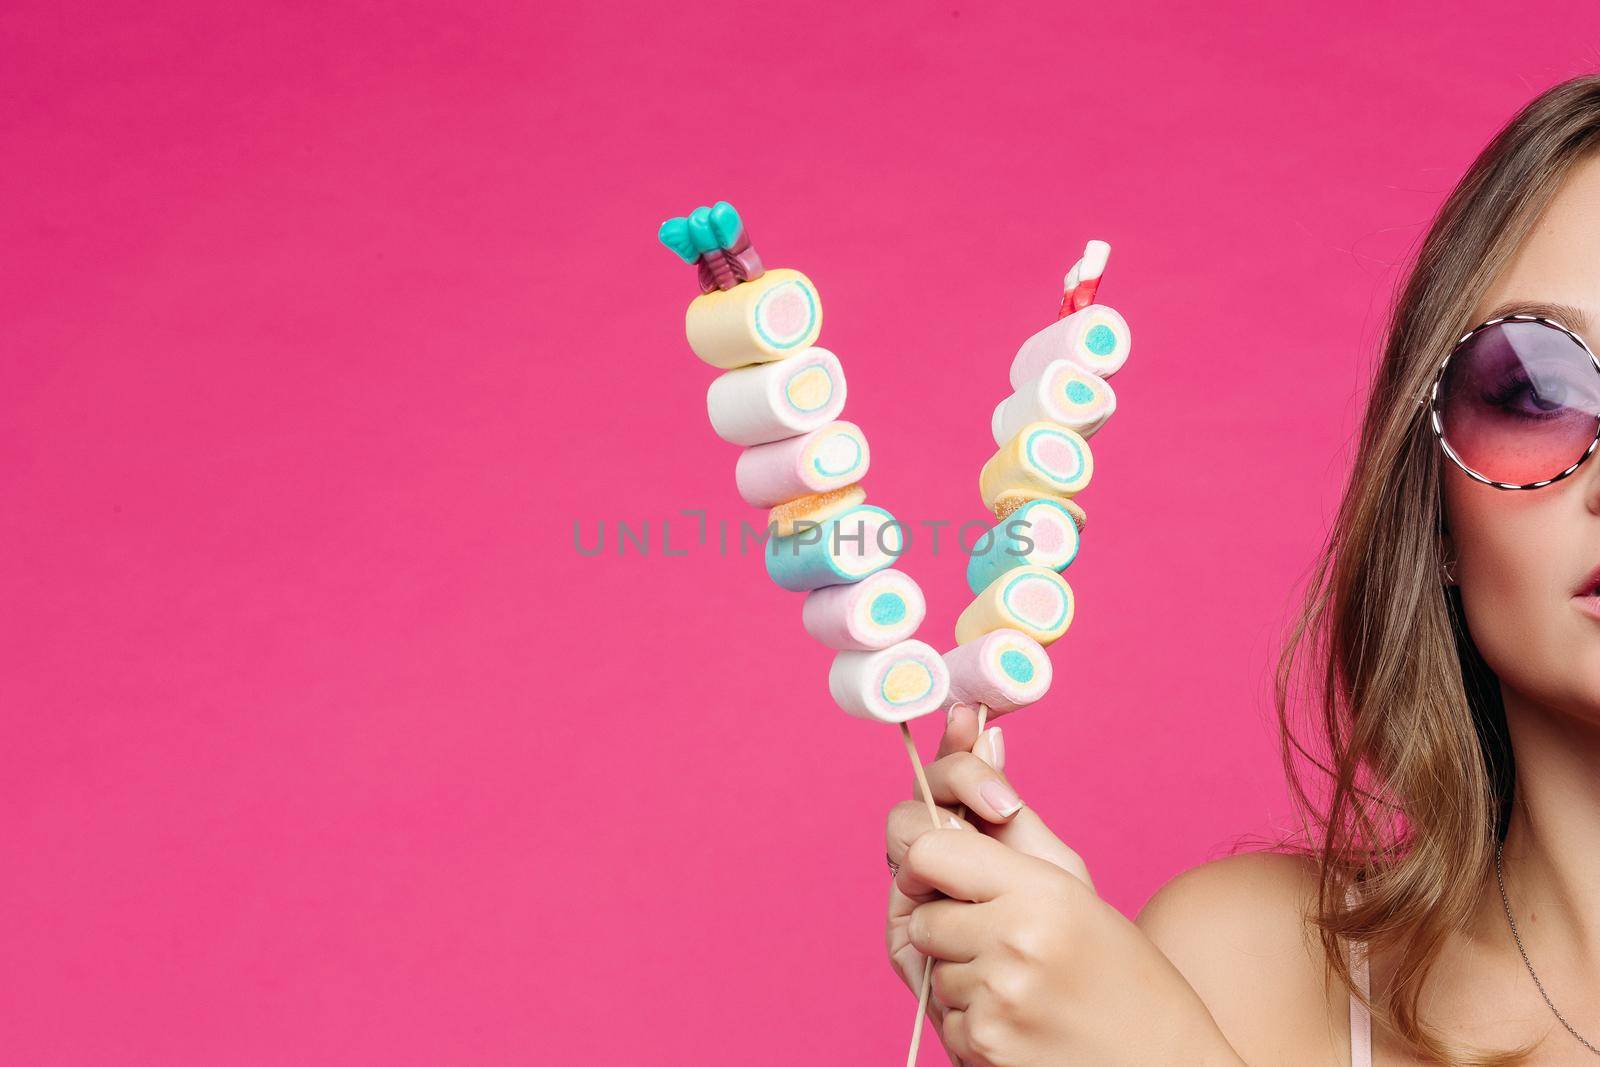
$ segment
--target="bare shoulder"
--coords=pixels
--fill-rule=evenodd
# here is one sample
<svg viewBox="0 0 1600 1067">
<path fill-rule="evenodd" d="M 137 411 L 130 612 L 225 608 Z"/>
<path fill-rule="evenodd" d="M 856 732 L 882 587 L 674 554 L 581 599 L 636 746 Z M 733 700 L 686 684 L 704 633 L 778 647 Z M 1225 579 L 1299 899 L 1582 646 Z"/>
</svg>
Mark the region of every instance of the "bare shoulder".
<svg viewBox="0 0 1600 1067">
<path fill-rule="evenodd" d="M 1149 936 L 1181 953 L 1195 948 L 1209 954 L 1220 948 L 1237 947 L 1254 955 L 1267 948 L 1297 946 L 1305 927 L 1305 913 L 1315 894 L 1316 870 L 1309 859 L 1281 853 L 1247 852 L 1208 862 L 1173 877 L 1155 893 L 1136 919 Z"/>
<path fill-rule="evenodd" d="M 1324 954 L 1319 937 L 1307 920 L 1315 900 L 1317 872 L 1312 859 L 1280 853 L 1256 852 L 1238 854 L 1200 865 L 1171 879 L 1150 900 L 1135 920 L 1194 987 L 1226 1035 L 1247 1063 L 1348 1063 L 1348 992 L 1343 987 L 1329 990 L 1324 977 Z"/>
</svg>

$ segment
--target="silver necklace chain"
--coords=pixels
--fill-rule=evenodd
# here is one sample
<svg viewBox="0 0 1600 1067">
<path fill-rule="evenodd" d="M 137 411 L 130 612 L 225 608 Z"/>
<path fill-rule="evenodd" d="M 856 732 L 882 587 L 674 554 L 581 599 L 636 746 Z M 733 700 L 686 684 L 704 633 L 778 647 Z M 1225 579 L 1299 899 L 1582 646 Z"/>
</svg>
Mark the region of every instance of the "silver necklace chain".
<svg viewBox="0 0 1600 1067">
<path fill-rule="evenodd" d="M 1502 844 L 1497 842 L 1495 861 L 1497 881 L 1504 910 L 1520 955 L 1531 977 L 1544 1001 L 1558 1020 L 1569 1033 L 1594 1054 L 1600 1055 L 1600 1049 L 1585 1038 L 1572 1026 L 1552 1002 L 1541 981 L 1530 962 L 1511 910 L 1504 883 L 1501 858 Z"/>
</svg>

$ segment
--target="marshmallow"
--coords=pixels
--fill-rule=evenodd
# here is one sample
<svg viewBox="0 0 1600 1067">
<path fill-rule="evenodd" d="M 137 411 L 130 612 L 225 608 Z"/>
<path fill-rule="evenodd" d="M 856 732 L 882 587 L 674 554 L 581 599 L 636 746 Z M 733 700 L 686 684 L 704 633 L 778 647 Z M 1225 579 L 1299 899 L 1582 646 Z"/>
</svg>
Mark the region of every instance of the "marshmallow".
<svg viewBox="0 0 1600 1067">
<path fill-rule="evenodd" d="M 1022 504 L 974 545 L 967 567 L 967 581 L 972 593 L 979 594 L 1004 572 L 1025 566 L 1042 566 L 1058 572 L 1070 565 L 1078 553 L 1080 542 L 1079 529 L 1073 516 L 1061 503 L 1050 499 L 1035 499 Z"/>
<path fill-rule="evenodd" d="M 846 397 L 846 382 L 838 359 L 827 349 L 813 347 L 786 360 L 727 371 L 712 381 L 707 394 L 708 413 L 714 431 L 723 439 L 737 445 L 759 445 L 810 432 L 836 419 L 843 409 Z"/>
<path fill-rule="evenodd" d="M 703 362 L 724 369 L 784 359 L 812 345 L 820 330 L 822 311 L 816 290 L 807 277 L 792 269 L 776 268 L 726 290 L 718 289 L 701 295 L 691 302 L 686 313 L 686 337 L 691 348 Z"/>
<path fill-rule="evenodd" d="M 855 582 L 889 566 L 903 550 L 903 533 L 899 524 L 886 510 L 870 505 L 857 505 L 819 525 L 802 529 L 792 536 L 772 538 L 767 547 L 766 566 L 769 575 L 776 584 L 792 591 L 807 591 L 830 585 Z"/>
<path fill-rule="evenodd" d="M 944 707 L 950 679 L 944 661 L 934 649 L 920 641 L 907 640 L 878 651 L 841 651 L 836 654 L 829 671 L 829 689 L 837 705 L 851 716 L 889 723 L 900 723 Z"/>
<path fill-rule="evenodd" d="M 980 473 L 980 492 L 985 506 L 993 511 L 999 497 L 1006 492 L 1026 492 L 1036 496 L 1072 497 L 1086 487 L 1092 478 L 1093 462 L 1087 441 L 1071 430 L 1041 421 L 1025 425 L 985 463 Z"/>
<path fill-rule="evenodd" d="M 826 492 L 861 480 L 868 471 L 871 451 L 859 427 L 849 421 L 837 421 L 807 434 L 749 448 L 740 453 L 736 466 L 736 482 L 741 498 L 753 507 L 770 507 L 812 493 Z"/>
<path fill-rule="evenodd" d="M 1114 391 L 1106 381 L 1069 360 L 1061 359 L 1050 362 L 1039 377 L 1027 381 L 995 408 L 990 428 L 997 445 L 1003 444 L 1027 423 L 1044 420 L 1067 427 L 1086 438 L 1095 433 L 1114 412 L 1116 403 Z"/>
<path fill-rule="evenodd" d="M 981 703 L 988 707 L 991 717 L 1018 709 L 1041 699 L 1049 689 L 1052 679 L 1052 662 L 1043 647 L 1024 633 L 1010 629 L 998 629 L 945 653 L 943 658 L 950 677 L 946 707 L 958 702 L 970 705 Z"/>
<path fill-rule="evenodd" d="M 1109 378 L 1124 365 L 1131 351 L 1131 335 L 1125 319 L 1112 308 L 1102 304 L 1092 304 L 1058 320 L 1032 336 L 1022 344 L 1010 367 L 1010 383 L 1017 389 L 1043 373 L 1048 364 L 1059 359 L 1067 359 L 1103 378 Z"/>
<path fill-rule="evenodd" d="M 1063 508 L 1069 513 L 1081 534 L 1086 525 L 1086 513 L 1083 507 L 1074 500 L 1037 493 L 1029 493 L 1018 491 L 1005 491 L 997 497 L 993 507 L 997 520 L 1003 522 L 1018 509 L 1033 500 L 1040 499 L 1048 500 Z"/>
<path fill-rule="evenodd" d="M 777 537 L 791 536 L 809 525 L 816 525 L 852 507 L 864 503 L 866 496 L 864 489 L 857 483 L 823 493 L 811 494 L 776 506 L 769 512 L 769 526 Z"/>
<path fill-rule="evenodd" d="M 1043 566 L 1024 566 L 1006 572 L 992 582 L 961 614 L 956 622 L 955 635 L 958 644 L 965 644 L 995 630 L 1012 629 L 1022 632 L 1046 647 L 1064 634 L 1072 622 L 1074 611 L 1074 599 L 1070 587 L 1058 573 Z"/>
<path fill-rule="evenodd" d="M 844 650 L 874 650 L 884 648 L 911 637 L 925 618 L 926 604 L 920 588 L 910 576 L 898 569 L 880 570 L 857 583 L 830 586 L 814 590 L 806 596 L 802 611 L 804 629 L 818 642 L 828 647 Z"/>
</svg>

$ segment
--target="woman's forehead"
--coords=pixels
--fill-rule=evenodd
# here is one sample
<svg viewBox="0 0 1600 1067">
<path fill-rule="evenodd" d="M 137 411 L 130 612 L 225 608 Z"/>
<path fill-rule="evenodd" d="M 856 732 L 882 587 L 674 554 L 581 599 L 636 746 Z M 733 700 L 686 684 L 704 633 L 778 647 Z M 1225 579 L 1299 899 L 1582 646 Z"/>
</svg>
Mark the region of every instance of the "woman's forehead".
<svg viewBox="0 0 1600 1067">
<path fill-rule="evenodd" d="M 1600 323 L 1600 153 L 1575 164 L 1531 230 L 1476 307 L 1473 322 L 1496 317 L 1506 309 L 1521 305 L 1541 304 L 1564 313 L 1552 316 L 1593 341 Z"/>
</svg>

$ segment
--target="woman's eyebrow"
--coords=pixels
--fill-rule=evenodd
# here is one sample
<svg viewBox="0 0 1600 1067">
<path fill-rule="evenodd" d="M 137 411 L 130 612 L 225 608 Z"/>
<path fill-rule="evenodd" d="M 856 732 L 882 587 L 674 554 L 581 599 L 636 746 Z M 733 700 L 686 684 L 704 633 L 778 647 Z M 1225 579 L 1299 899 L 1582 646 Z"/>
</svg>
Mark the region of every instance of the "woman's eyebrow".
<svg viewBox="0 0 1600 1067">
<path fill-rule="evenodd" d="M 1513 315 L 1531 315 L 1552 320 L 1583 336 L 1590 336 L 1591 322 L 1582 310 L 1567 304 L 1556 302 L 1521 300 L 1512 300 L 1499 305 L 1487 317 L 1491 320 Z"/>
</svg>

